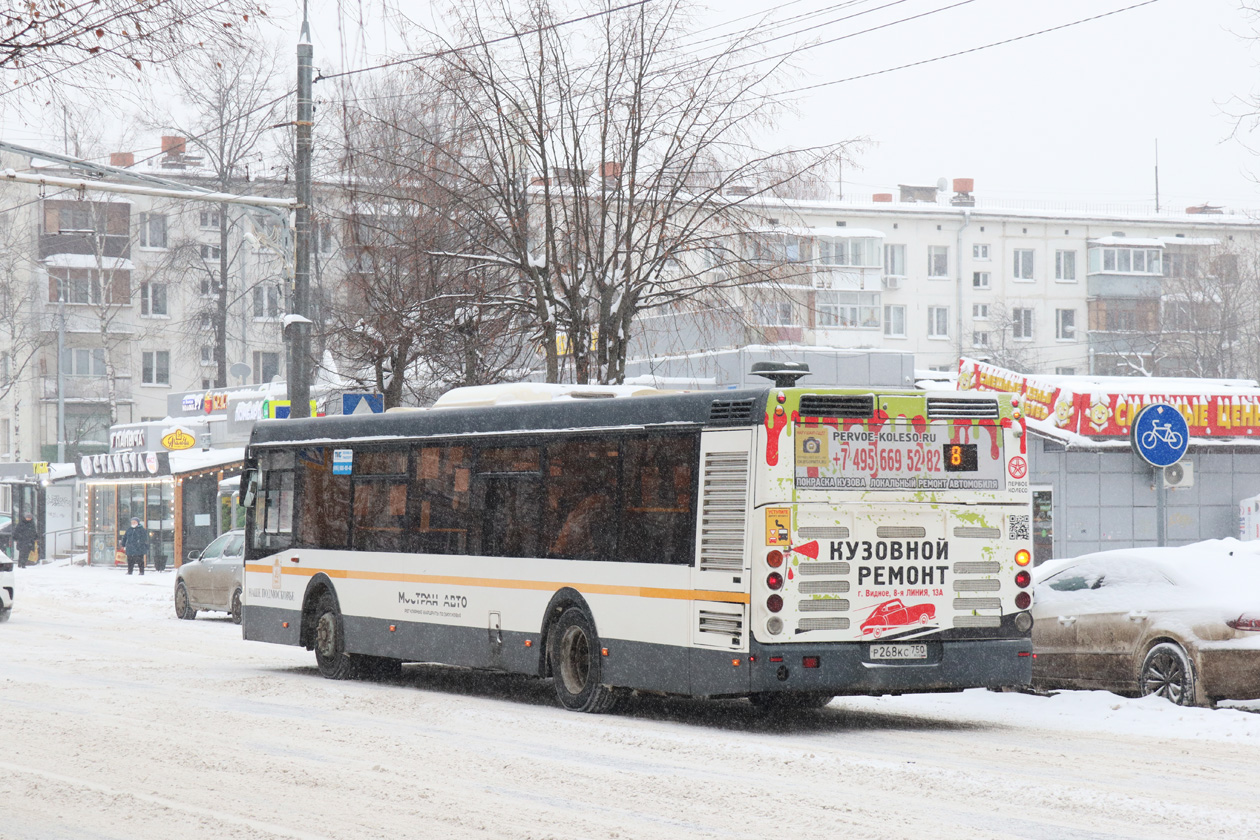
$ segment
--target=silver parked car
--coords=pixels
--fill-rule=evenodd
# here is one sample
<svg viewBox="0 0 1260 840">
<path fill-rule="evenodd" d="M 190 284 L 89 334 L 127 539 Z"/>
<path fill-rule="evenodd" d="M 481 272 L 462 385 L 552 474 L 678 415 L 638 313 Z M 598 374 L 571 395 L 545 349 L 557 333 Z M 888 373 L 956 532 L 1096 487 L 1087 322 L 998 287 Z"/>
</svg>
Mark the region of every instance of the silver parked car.
<svg viewBox="0 0 1260 840">
<path fill-rule="evenodd" d="M 227 611 L 238 625 L 241 621 L 241 599 L 243 575 L 244 530 L 234 530 L 222 534 L 199 553 L 190 553 L 189 558 L 177 571 L 174 594 L 175 613 L 180 619 L 193 620 L 199 610 Z"/>
<path fill-rule="evenodd" d="M 0 553 L 0 622 L 7 621 L 12 613 L 15 591 L 15 579 L 14 568 L 16 563 L 3 553 Z"/>
</svg>

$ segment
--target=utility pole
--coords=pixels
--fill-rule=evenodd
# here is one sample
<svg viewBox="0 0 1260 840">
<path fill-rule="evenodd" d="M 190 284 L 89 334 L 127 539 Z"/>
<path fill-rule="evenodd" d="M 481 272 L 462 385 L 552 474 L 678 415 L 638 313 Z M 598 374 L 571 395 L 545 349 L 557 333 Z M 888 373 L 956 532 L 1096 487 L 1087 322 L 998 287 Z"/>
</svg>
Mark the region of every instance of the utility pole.
<svg viewBox="0 0 1260 840">
<path fill-rule="evenodd" d="M 295 256 L 291 316 L 286 322 L 286 336 L 288 343 L 287 393 L 291 418 L 305 418 L 310 416 L 310 336 L 309 303 L 310 281 L 310 211 L 312 188 L 312 141 L 313 107 L 312 96 L 313 74 L 312 65 L 313 53 L 305 0 L 297 52 L 298 70 L 295 174 L 297 206 L 295 214 Z"/>
<path fill-rule="evenodd" d="M 65 425 L 65 395 L 64 390 L 65 332 L 66 328 L 65 317 L 65 281 L 58 280 L 58 324 L 57 347 L 58 351 L 57 366 L 57 427 L 56 431 L 57 443 L 57 463 L 65 463 L 66 430 Z"/>
</svg>

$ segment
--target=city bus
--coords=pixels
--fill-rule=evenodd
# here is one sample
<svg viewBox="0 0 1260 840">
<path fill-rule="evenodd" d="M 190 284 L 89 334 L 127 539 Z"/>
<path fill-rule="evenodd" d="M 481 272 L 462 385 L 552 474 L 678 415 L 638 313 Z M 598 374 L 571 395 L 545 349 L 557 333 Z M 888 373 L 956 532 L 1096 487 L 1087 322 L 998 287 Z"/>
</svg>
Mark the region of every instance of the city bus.
<svg viewBox="0 0 1260 840">
<path fill-rule="evenodd" d="M 1031 676 L 1030 502 L 1024 421 L 1015 395 L 795 386 L 791 376 L 769 388 L 621 396 L 595 388 L 531 402 L 509 389 L 507 403 L 479 389 L 477 403 L 379 414 L 261 422 L 253 429 L 242 486 L 247 522 L 243 616 L 243 638 L 312 649 L 320 674 L 333 679 L 399 673 L 402 662 L 437 663 L 552 678 L 558 701 L 568 709 L 598 713 L 632 692 L 705 698 L 747 698 L 763 709 L 820 706 L 838 695 L 893 694 L 1027 685 Z"/>
</svg>

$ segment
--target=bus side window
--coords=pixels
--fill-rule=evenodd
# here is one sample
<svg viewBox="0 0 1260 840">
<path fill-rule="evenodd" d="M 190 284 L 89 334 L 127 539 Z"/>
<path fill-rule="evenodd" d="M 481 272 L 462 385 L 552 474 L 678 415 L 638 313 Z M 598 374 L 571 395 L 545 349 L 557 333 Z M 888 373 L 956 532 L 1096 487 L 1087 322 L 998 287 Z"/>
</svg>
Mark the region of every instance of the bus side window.
<svg viewBox="0 0 1260 840">
<path fill-rule="evenodd" d="M 477 525 L 469 547 L 470 553 L 488 556 L 517 557 L 537 557 L 546 547 L 541 545 L 540 534 L 542 505 L 540 455 L 538 447 L 486 447 L 478 453 L 477 472 L 474 478 L 472 512 Z"/>
<path fill-rule="evenodd" d="M 544 514 L 544 549 L 548 557 L 572 559 L 616 559 L 620 502 L 619 469 L 620 446 L 618 440 L 595 440 L 551 444 L 547 446 L 546 503 Z"/>
<path fill-rule="evenodd" d="M 332 447 L 314 447 L 300 450 L 298 454 L 298 544 L 327 548 L 346 548 L 349 541 L 350 504 L 350 475 L 332 475 Z"/>
<path fill-rule="evenodd" d="M 660 436 L 625 440 L 623 473 L 625 485 L 620 546 L 620 559 L 635 562 L 687 564 L 692 563 L 695 510 L 697 448 L 695 436 Z"/>
<path fill-rule="evenodd" d="M 288 548 L 292 543 L 294 507 L 294 452 L 264 452 L 259 457 L 259 489 L 255 509 L 254 547 L 264 549 Z"/>
<path fill-rule="evenodd" d="M 471 507 L 472 450 L 462 446 L 425 446 L 415 450 L 415 490 L 412 505 L 418 509 L 413 515 L 412 521 L 416 536 L 415 550 L 423 553 L 444 554 L 468 554 L 469 533 L 475 527 Z"/>
</svg>

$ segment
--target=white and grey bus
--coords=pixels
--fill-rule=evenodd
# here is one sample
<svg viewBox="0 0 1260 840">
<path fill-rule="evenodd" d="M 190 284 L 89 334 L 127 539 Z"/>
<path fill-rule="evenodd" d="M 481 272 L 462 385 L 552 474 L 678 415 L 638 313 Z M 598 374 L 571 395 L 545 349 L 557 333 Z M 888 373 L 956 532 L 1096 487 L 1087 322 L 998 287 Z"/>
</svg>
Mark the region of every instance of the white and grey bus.
<svg viewBox="0 0 1260 840">
<path fill-rule="evenodd" d="M 1010 395 L 930 394 L 915 391 L 792 387 L 790 377 L 771 388 L 604 398 L 580 392 L 555 400 L 258 423 L 248 451 L 244 499 L 248 506 L 243 637 L 312 649 L 322 675 L 335 679 L 397 671 L 403 662 L 435 663 L 553 677 L 557 699 L 568 709 L 599 712 L 630 691 L 701 697 L 747 697 L 762 707 L 816 706 L 839 694 L 886 694 L 1028 684 L 1031 674 L 1030 503 L 1022 416 Z"/>
</svg>

